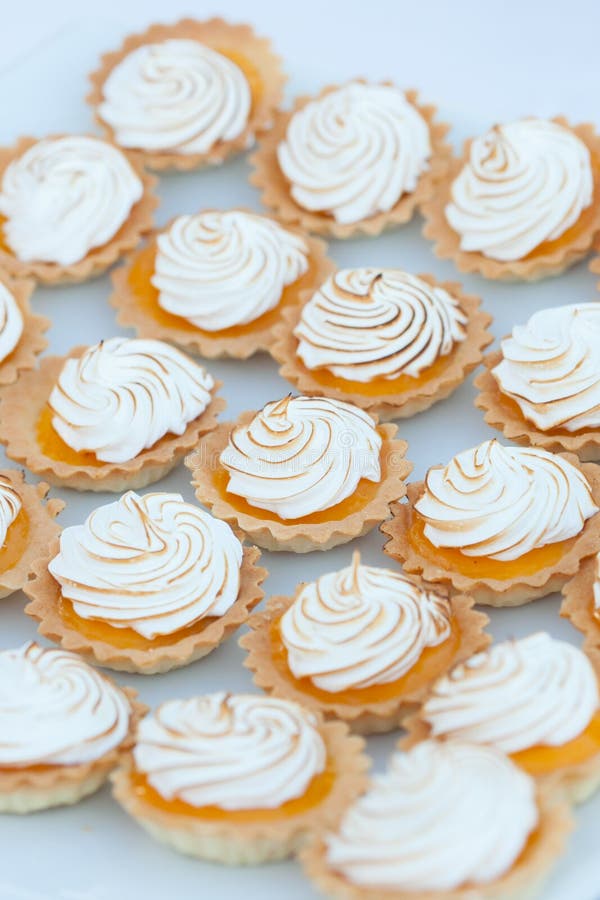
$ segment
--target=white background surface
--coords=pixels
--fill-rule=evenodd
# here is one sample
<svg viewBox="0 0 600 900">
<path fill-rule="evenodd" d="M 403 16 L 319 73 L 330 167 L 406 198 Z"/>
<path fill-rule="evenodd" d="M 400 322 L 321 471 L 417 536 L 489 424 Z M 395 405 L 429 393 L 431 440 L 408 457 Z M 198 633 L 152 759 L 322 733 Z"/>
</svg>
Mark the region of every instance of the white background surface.
<svg viewBox="0 0 600 900">
<path fill-rule="evenodd" d="M 452 123 L 454 143 L 503 119 L 525 114 L 566 114 L 575 121 L 590 119 L 600 126 L 600 28 L 600 8 L 596 2 L 473 2 L 305 0 L 293 7 L 275 0 L 224 0 L 219 4 L 105 0 L 95 6 L 71 0 L 4 3 L 0 31 L 0 142 L 5 143 L 24 133 L 90 129 L 91 117 L 83 102 L 86 73 L 95 67 L 98 53 L 117 45 L 123 35 L 157 20 L 172 21 L 182 13 L 205 17 L 217 13 L 238 21 L 251 21 L 260 33 L 271 35 L 290 75 L 288 97 L 355 76 L 391 77 L 401 86 L 416 86 L 427 100 L 438 104 L 442 119 Z M 220 868 L 179 857 L 152 841 L 113 804 L 108 789 L 75 807 L 24 817 L 0 817 L 0 898 L 6 900 L 157 900 L 164 897 L 211 896 L 304 900 L 315 896 L 293 862 L 246 870 Z M 419 480 L 429 466 L 492 435 L 472 404 L 473 390 L 469 382 L 449 400 L 401 426 Z M 106 301 L 109 281 L 104 277 L 88 285 L 37 291 L 33 305 L 53 319 L 50 351 L 62 353 L 75 344 L 95 341 L 121 332 Z M 494 332 L 499 337 L 538 308 L 595 298 L 595 280 L 582 263 L 566 276 L 536 285 L 498 285 L 473 277 L 461 279 L 470 291 L 480 293 L 495 318 Z M 248 186 L 246 161 L 240 159 L 218 170 L 161 177 L 159 221 L 208 206 L 258 205 L 256 192 Z M 242 667 L 243 656 L 234 639 L 201 662 L 168 675 L 119 679 L 136 686 L 147 703 L 221 688 L 250 689 L 250 676 Z M 600 859 L 597 848 L 600 796 L 577 810 L 578 827 L 543 896 L 547 900 L 596 900 L 600 895 Z M 359 240 L 331 245 L 331 254 L 339 265 L 395 265 L 457 279 L 453 266 L 436 260 L 417 222 L 373 241 Z M 267 357 L 208 364 L 211 371 L 224 381 L 229 417 L 282 395 L 288 389 Z M 352 550 L 349 545 L 321 555 L 264 554 L 270 573 L 266 591 L 290 593 L 298 581 L 347 564 Z M 556 596 L 518 610 L 493 613 L 491 629 L 495 637 L 519 636 L 541 627 L 579 644 L 579 635 L 559 617 Z M 23 598 L 19 594 L 1 604 L 0 646 L 9 648 L 35 636 L 35 626 L 22 614 Z M 75 524 L 107 496 L 54 491 L 69 503 L 61 518 L 62 525 Z M 381 552 L 382 536 L 375 532 L 357 542 L 367 562 L 388 564 Z M 182 466 L 159 485 L 193 498 Z M 368 741 L 376 766 L 382 765 L 396 738 L 391 736 Z"/>
</svg>

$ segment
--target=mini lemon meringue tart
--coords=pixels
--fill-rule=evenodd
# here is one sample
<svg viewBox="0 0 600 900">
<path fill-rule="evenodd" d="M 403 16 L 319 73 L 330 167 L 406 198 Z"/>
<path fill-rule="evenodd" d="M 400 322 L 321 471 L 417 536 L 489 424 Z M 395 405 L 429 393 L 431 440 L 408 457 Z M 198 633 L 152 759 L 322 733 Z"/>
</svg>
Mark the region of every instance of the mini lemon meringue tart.
<svg viewBox="0 0 600 900">
<path fill-rule="evenodd" d="M 204 21 L 184 19 L 172 24 L 156 24 L 141 33 L 128 36 L 119 49 L 102 56 L 99 69 L 90 76 L 92 89 L 87 99 L 93 108 L 97 123 L 118 145 L 139 151 L 147 165 L 156 170 L 170 169 L 189 170 L 208 164 L 219 164 L 232 154 L 243 152 L 253 145 L 256 135 L 269 127 L 282 98 L 285 79 L 280 58 L 274 54 L 269 40 L 257 37 L 249 25 L 232 25 L 218 17 Z"/>
<path fill-rule="evenodd" d="M 219 692 L 184 700 L 169 700 L 141 723 L 133 753 L 113 777 L 115 800 L 155 838 L 186 854 L 228 864 L 252 864 L 285 858 L 298 851 L 309 836 L 335 825 L 347 805 L 366 787 L 369 760 L 363 752 L 364 740 L 350 734 L 342 722 L 324 723 L 320 716 L 293 702 L 256 695 Z"/>
<path fill-rule="evenodd" d="M 600 551 L 584 561 L 576 575 L 563 587 L 563 600 L 560 611 L 561 616 L 569 619 L 572 625 L 584 634 L 584 649 L 600 677 Z"/>
<path fill-rule="evenodd" d="M 30 641 L 17 650 L 0 650 L 0 813 L 26 813 L 55 806 L 75 803 L 99 789 L 113 769 L 132 746 L 137 723 L 147 708 L 135 700 L 136 692 L 119 686 L 75 655 L 58 649 L 44 648 Z"/>
<path fill-rule="evenodd" d="M 463 157 L 451 160 L 446 176 L 433 195 L 421 206 L 426 223 L 422 234 L 434 241 L 438 257 L 451 259 L 460 271 L 479 274 L 491 279 L 530 281 L 559 274 L 587 254 L 600 227 L 600 139 L 590 124 L 571 126 L 562 116 L 551 120 L 529 117 L 492 127 L 487 133 L 465 143 Z"/>
<path fill-rule="evenodd" d="M 501 341 L 501 350 L 489 354 L 484 360 L 486 369 L 474 381 L 480 392 L 474 404 L 485 412 L 485 422 L 503 431 L 505 436 L 522 445 L 540 446 L 553 452 L 566 451 L 576 453 L 582 461 L 600 461 L 600 302 L 590 302 L 541 310 L 533 314 L 524 326 L 514 326 L 511 336 Z"/>
<path fill-rule="evenodd" d="M 304 292 L 316 289 L 334 268 L 326 253 L 326 246 L 321 240 L 309 237 L 296 229 L 285 228 L 270 217 L 242 209 L 224 211 L 209 209 L 196 214 L 176 217 L 164 230 L 155 233 L 144 247 L 134 253 L 127 264 L 113 272 L 111 304 L 117 308 L 119 324 L 134 328 L 140 337 L 166 339 L 187 350 L 209 357 L 229 356 L 245 359 L 256 352 L 270 350 L 273 329 L 285 311 L 299 305 Z"/>
<path fill-rule="evenodd" d="M 583 560 L 594 553 L 600 544 L 600 468 L 592 463 L 583 464 L 572 454 L 553 454 L 541 449 L 504 446 L 494 439 L 458 454 L 445 466 L 431 467 L 424 482 L 412 483 L 408 488 L 408 503 L 392 505 L 393 518 L 380 527 L 390 538 L 383 550 L 401 563 L 407 572 L 420 575 L 428 582 L 445 585 L 473 596 L 475 602 L 496 606 L 520 605 L 558 590 L 575 574 Z"/>
<path fill-rule="evenodd" d="M 47 347 L 47 341 L 44 335 L 50 325 L 50 320 L 31 311 L 30 299 L 35 283 L 30 279 L 14 279 L 0 272 L 0 385 L 13 384 L 21 372 L 35 367 L 38 355 Z"/>
<path fill-rule="evenodd" d="M 186 460 L 199 501 L 264 549 L 300 552 L 328 549 L 366 533 L 389 515 L 389 503 L 406 494 L 405 480 L 413 467 L 405 458 L 407 445 L 405 441 L 395 439 L 396 425 L 380 425 L 366 412 L 348 403 L 327 398 L 288 395 L 281 400 L 270 402 L 259 412 L 249 411 L 241 414 L 237 422 L 220 424 Z"/>
<path fill-rule="evenodd" d="M 299 584 L 293 597 L 271 596 L 264 611 L 253 614 L 248 621 L 251 631 L 240 638 L 239 645 L 249 652 L 244 664 L 253 672 L 255 683 L 273 696 L 292 699 L 331 718 L 345 720 L 354 732 L 365 734 L 388 731 L 398 727 L 425 695 L 430 684 L 454 664 L 488 645 L 490 638 L 483 631 L 488 617 L 473 610 L 473 599 L 458 595 L 451 598 L 423 587 L 403 573 L 361 564 L 357 550 L 349 567 L 321 576 L 316 582 Z"/>
<path fill-rule="evenodd" d="M 24 373 L 17 383 L 6 388 L 0 398 L 0 442 L 5 443 L 7 455 L 53 483 L 78 490 L 117 491 L 146 486 L 163 477 L 197 444 L 200 437 L 216 427 L 216 417 L 226 402 L 214 395 L 220 384 L 191 358 L 162 341 L 115 337 L 90 347 L 77 347 L 65 357 L 44 357 L 38 370 Z"/>
<path fill-rule="evenodd" d="M 407 223 L 422 202 L 432 194 L 435 185 L 446 173 L 452 150 L 444 139 L 449 127 L 435 120 L 436 107 L 421 105 L 416 90 L 403 91 L 389 82 L 370 83 L 357 79 L 344 85 L 325 87 L 317 97 L 298 97 L 291 111 L 280 111 L 275 118 L 273 128 L 263 137 L 251 160 L 254 166 L 250 181 L 262 191 L 262 203 L 283 222 L 302 225 L 307 231 L 342 239 L 359 234 L 378 235 L 384 228 Z"/>
<path fill-rule="evenodd" d="M 433 684 L 418 713 L 407 721 L 408 736 L 404 741 L 404 746 L 412 746 L 416 741 L 430 737 L 442 740 L 462 740 L 490 745 L 510 755 L 513 761 L 533 777 L 546 781 L 555 789 L 563 790 L 573 802 L 581 802 L 600 787 L 600 717 L 598 679 L 591 662 L 581 650 L 569 643 L 553 638 L 544 631 L 520 639 L 497 643 L 459 664 Z"/>
<path fill-rule="evenodd" d="M 271 354 L 281 365 L 280 374 L 305 394 L 326 396 L 351 402 L 383 419 L 407 417 L 423 410 L 452 393 L 482 360 L 482 350 L 494 339 L 487 330 L 492 318 L 480 308 L 479 298 L 464 294 L 457 283 L 439 282 L 429 275 L 415 276 L 398 269 L 355 268 L 336 271 L 313 293 L 305 292 L 305 303 L 283 310 L 281 324 L 275 327 Z"/>
<path fill-rule="evenodd" d="M 66 504 L 57 498 L 47 499 L 49 486 L 41 481 L 34 485 L 25 483 L 23 471 L 8 468 L 0 470 L 0 598 L 4 598 L 23 588 L 26 583 L 34 560 L 45 551 L 60 532 L 60 527 L 54 520 Z"/>
<path fill-rule="evenodd" d="M 138 156 L 123 151 L 109 142 L 95 136 L 77 135 L 54 135 L 41 139 L 24 137 L 11 147 L 0 148 L 0 265 L 13 277 L 29 276 L 48 284 L 84 281 L 99 274 L 139 243 L 142 235 L 150 230 L 158 198 L 152 193 L 157 179 L 146 173 Z"/>
<path fill-rule="evenodd" d="M 439 742 L 427 740 L 407 752 L 394 752 L 385 773 L 373 776 L 368 790 L 348 807 L 337 828 L 322 835 L 300 854 L 307 876 L 325 896 L 347 900 L 498 900 L 532 897 L 552 869 L 574 825 L 567 803 L 540 790 L 533 780 L 496 749 L 460 741 Z"/>
<path fill-rule="evenodd" d="M 256 565 L 261 553 L 254 547 L 244 548 L 229 526 L 176 494 L 160 492 L 140 496 L 130 491 L 114 502 L 99 507 L 90 514 L 84 524 L 66 528 L 43 555 L 35 561 L 25 592 L 30 601 L 25 611 L 40 622 L 39 632 L 90 661 L 117 670 L 151 674 L 183 666 L 210 653 L 243 623 L 264 594 L 260 586 L 267 573 Z"/>
</svg>

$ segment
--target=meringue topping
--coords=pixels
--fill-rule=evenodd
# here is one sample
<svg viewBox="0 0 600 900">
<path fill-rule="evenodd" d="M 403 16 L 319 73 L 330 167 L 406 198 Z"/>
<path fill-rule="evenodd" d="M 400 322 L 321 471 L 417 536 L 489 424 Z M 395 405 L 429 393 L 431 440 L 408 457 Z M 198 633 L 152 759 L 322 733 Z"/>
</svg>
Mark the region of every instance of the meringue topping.
<svg viewBox="0 0 600 900">
<path fill-rule="evenodd" d="M 126 157 L 119 149 L 100 139 L 83 136 L 68 136 L 39 140 L 6 167 L 0 186 L 0 212 L 6 219 L 2 227 L 7 244 L 19 259 L 26 262 L 41 261 L 67 266 L 84 258 L 92 249 L 109 242 L 127 219 L 132 208 L 142 197 L 143 185 Z"/>
<path fill-rule="evenodd" d="M 7 537 L 8 530 L 17 517 L 22 508 L 22 502 L 18 492 L 13 486 L 10 480 L 5 476 L 0 475 L 0 548 L 4 547 Z"/>
<path fill-rule="evenodd" d="M 325 368 L 338 377 L 359 382 L 369 382 L 379 378 L 392 379 L 405 375 L 416 377 L 440 357 L 448 355 L 457 342 L 464 341 L 466 334 L 463 327 L 467 320 L 458 303 L 448 292 L 402 270 L 357 268 L 339 271 L 330 277 L 305 305 L 293 334 L 299 339 L 297 353 L 308 369 Z"/>
<path fill-rule="evenodd" d="M 461 250 L 479 251 L 487 257 L 502 261 L 522 259 L 544 242 L 558 239 L 578 220 L 583 210 L 591 205 L 593 194 L 593 177 L 590 153 L 584 142 L 569 129 L 554 122 L 535 118 L 527 118 L 502 125 L 496 125 L 484 135 L 473 140 L 470 147 L 468 160 L 451 186 L 451 201 L 445 210 L 448 223 L 460 236 Z"/>
<path fill-rule="evenodd" d="M 518 405 L 524 417 L 542 431 L 560 428 L 572 432 L 587 428 L 600 429 L 600 302 L 591 302 L 541 310 L 535 313 L 524 326 L 514 326 L 511 337 L 502 341 L 502 360 L 492 371 L 503 393 L 511 397 Z"/>
<path fill-rule="evenodd" d="M 196 327 L 212 332 L 251 322 L 278 305 L 285 287 L 299 279 L 308 269 L 308 246 L 302 238 L 265 217 L 237 210 L 226 212 L 211 210 L 195 215 L 179 216 L 157 240 L 158 249 L 152 283 L 159 291 L 158 304 L 170 313 L 184 318 Z"/>
<path fill-rule="evenodd" d="M 103 86 L 104 99 L 98 109 L 99 116 L 112 127 L 117 142 L 122 146 L 150 151 L 164 151 L 184 155 L 208 153 L 218 142 L 236 139 L 246 128 L 251 108 L 252 97 L 249 84 L 241 69 L 229 58 L 196 40 L 171 39 L 156 43 L 142 45 L 131 52 L 114 67 Z"/>
<path fill-rule="evenodd" d="M 100 461 L 120 463 L 133 459 L 143 450 L 151 447 L 167 433 L 182 435 L 189 423 L 200 415 L 208 407 L 214 382 L 211 376 L 190 358 L 163 341 L 115 337 L 90 347 L 78 358 L 67 358 L 48 402 L 53 412 L 52 425 L 63 441 L 76 451 L 92 451 Z"/>
<path fill-rule="evenodd" d="M 221 452 L 220 463 L 229 473 L 228 491 L 243 497 L 252 505 L 276 513 L 281 519 L 296 519 L 333 506 L 353 494 L 361 478 L 376 482 L 381 478 L 380 457 L 382 441 L 371 416 L 350 404 L 332 399 L 291 395 L 279 401 L 269 403 L 247 424 L 235 426 L 230 434 L 228 446 Z"/>
<path fill-rule="evenodd" d="M 24 326 L 23 317 L 14 297 L 5 285 L 0 282 L 0 362 L 2 362 L 13 352 L 20 340 L 22 335 Z"/>
<path fill-rule="evenodd" d="M 140 496 L 129 490 L 118 500 L 95 509 L 83 524 L 63 529 L 60 538 L 60 551 L 48 565 L 49 572 L 60 583 L 62 595 L 70 600 L 77 615 L 82 618 L 102 621 L 116 628 L 131 628 L 147 639 L 176 632 L 207 616 L 222 616 L 235 602 L 239 593 L 242 547 L 229 526 L 198 507 L 185 502 L 181 495 L 159 492 Z"/>
<path fill-rule="evenodd" d="M 466 556 L 485 557 L 502 561 L 517 559 L 532 550 L 574 537 L 582 531 L 586 520 L 600 511 L 593 499 L 590 485 L 582 472 L 562 457 L 540 449 L 502 446 L 497 440 L 490 440 L 457 455 L 445 466 L 434 467 L 428 471 L 423 496 L 415 503 L 415 508 L 425 521 L 424 534 L 433 546 L 457 548 Z"/>
<path fill-rule="evenodd" d="M 316 687 L 332 693 L 353 689 L 361 689 L 397 680 L 415 665 L 425 648 L 439 645 L 450 636 L 451 607 L 447 599 L 418 587 L 400 572 L 360 564 L 360 555 L 356 551 L 351 565 L 339 571 L 323 575 L 317 581 L 304 585 L 280 622 L 281 638 L 286 649 L 288 666 L 296 678 L 308 677 Z"/>
<path fill-rule="evenodd" d="M 431 147 L 428 125 L 416 108 L 399 89 L 387 85 L 351 83 L 310 102 L 291 116 L 285 138 L 278 146 L 278 159 L 282 172 L 290 183 L 290 192 L 295 201 L 306 210 L 328 213 L 339 223 L 354 223 L 380 212 L 389 211 L 405 193 L 414 191 L 421 174 L 428 169 Z"/>
<path fill-rule="evenodd" d="M 117 747 L 128 734 L 131 709 L 127 696 L 115 685 L 76 655 L 59 649 L 44 648 L 30 641 L 17 650 L 0 651 L 0 766 L 13 768 L 37 765 L 73 765 L 95 761 Z"/>
<path fill-rule="evenodd" d="M 430 726 L 432 736 L 490 744 L 507 753 L 513 753 L 536 746 L 560 746 L 579 736 L 586 728 L 598 710 L 599 701 L 598 682 L 590 661 L 582 651 L 569 643 L 553 639 L 543 631 L 522 639 L 497 643 L 453 668 L 450 673 L 437 680 L 421 710 L 421 716 Z"/>
<path fill-rule="evenodd" d="M 146 776 L 150 785 L 166 800 L 178 799 L 194 807 L 213 806 L 228 810 L 277 808 L 289 800 L 302 796 L 314 777 L 324 771 L 326 764 L 326 747 L 318 730 L 316 717 L 293 702 L 255 695 L 220 692 L 186 700 L 170 700 L 140 722 L 134 756 L 136 768 Z"/>
<path fill-rule="evenodd" d="M 349 807 L 335 832 L 325 835 L 326 857 L 329 865 L 352 883 L 372 890 L 419 891 L 449 891 L 467 884 L 489 884 L 507 873 L 518 858 L 539 819 L 533 780 L 496 749 L 454 741 L 440 743 L 427 739 L 405 753 L 397 752 L 391 756 L 387 773 L 373 776 L 370 789 Z"/>
</svg>

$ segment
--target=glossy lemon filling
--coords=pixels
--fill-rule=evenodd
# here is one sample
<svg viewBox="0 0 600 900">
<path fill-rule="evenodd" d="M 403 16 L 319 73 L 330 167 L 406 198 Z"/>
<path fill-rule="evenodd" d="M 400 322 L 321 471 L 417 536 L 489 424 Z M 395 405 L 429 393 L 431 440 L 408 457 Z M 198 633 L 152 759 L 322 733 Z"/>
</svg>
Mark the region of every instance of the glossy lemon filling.
<svg viewBox="0 0 600 900">
<path fill-rule="evenodd" d="M 30 526 L 29 517 L 22 507 L 15 519 L 8 528 L 4 544 L 0 549 L 0 573 L 3 573 L 15 567 L 22 557 L 27 547 L 29 540 Z"/>
<path fill-rule="evenodd" d="M 276 822 L 305 813 L 319 806 L 331 792 L 336 776 L 335 768 L 332 760 L 328 759 L 325 770 L 313 778 L 302 796 L 289 800 L 277 807 L 233 810 L 225 810 L 215 805 L 196 807 L 180 799 L 167 799 L 151 786 L 145 774 L 134 769 L 130 774 L 131 786 L 137 798 L 145 804 L 167 813 L 212 821 L 227 821 L 236 823 Z"/>
<path fill-rule="evenodd" d="M 298 280 L 284 288 L 277 306 L 248 323 L 233 326 L 215 331 L 208 331 L 194 325 L 185 318 L 173 314 L 163 309 L 159 304 L 159 292 L 150 281 L 154 274 L 157 249 L 156 238 L 135 254 L 128 275 L 128 287 L 136 300 L 137 306 L 156 322 L 166 328 L 188 331 L 192 334 L 197 334 L 207 338 L 233 338 L 251 334 L 259 330 L 272 327 L 280 321 L 282 309 L 290 306 L 296 302 L 298 287 Z M 315 270 L 311 264 L 303 278 L 308 279 Z"/>
<path fill-rule="evenodd" d="M 511 757 L 514 762 L 532 776 L 539 776 L 549 774 L 559 769 L 582 764 L 600 754 L 600 712 L 597 712 L 583 732 L 569 742 L 559 746 L 547 746 L 537 745 L 512 754 Z"/>
<path fill-rule="evenodd" d="M 391 400 L 405 393 L 416 391 L 443 375 L 453 363 L 455 352 L 438 357 L 432 365 L 426 368 L 417 376 L 401 375 L 393 379 L 375 378 L 368 382 L 362 382 L 346 379 L 335 375 L 326 368 L 318 368 L 310 369 L 297 358 L 297 362 L 318 383 L 331 389 L 337 389 L 369 397 L 389 396 Z"/>
<path fill-rule="evenodd" d="M 366 479 L 361 479 L 356 489 L 352 495 L 339 503 L 321 511 L 302 517 L 291 519 L 283 519 L 277 513 L 254 506 L 244 499 L 228 490 L 229 474 L 224 468 L 216 467 L 212 472 L 213 485 L 223 499 L 238 512 L 257 518 L 269 521 L 273 521 L 292 526 L 300 524 L 319 524 L 343 520 L 348 516 L 364 509 L 377 495 L 381 485 L 385 480 L 388 474 L 387 459 L 391 454 L 389 444 L 384 438 L 380 455 L 381 469 L 381 477 L 379 482 L 372 482 Z M 383 431 L 377 429 L 380 434 L 383 439 Z"/>
<path fill-rule="evenodd" d="M 443 643 L 435 647 L 425 648 L 416 664 L 400 678 L 390 682 L 359 689 L 350 689 L 333 693 L 319 688 L 307 677 L 298 679 L 293 674 L 289 666 L 288 652 L 281 635 L 281 616 L 270 625 L 270 637 L 273 663 L 280 674 L 297 690 L 325 703 L 334 702 L 359 706 L 399 698 L 408 693 L 416 691 L 430 683 L 451 666 L 460 645 L 461 635 L 456 622 L 452 622 L 450 635 Z"/>
<path fill-rule="evenodd" d="M 421 556 L 447 570 L 457 572 L 473 579 L 486 578 L 504 580 L 532 575 L 546 568 L 556 566 L 577 540 L 577 536 L 568 540 L 553 543 L 531 550 L 515 560 L 505 561 L 496 560 L 486 556 L 478 557 L 465 556 L 458 548 L 435 547 L 424 534 L 425 520 L 414 511 L 408 533 L 408 538 L 415 551 Z"/>
<path fill-rule="evenodd" d="M 95 642 L 104 642 L 116 648 L 126 650 L 151 650 L 155 648 L 171 646 L 184 638 L 197 635 L 204 631 L 209 625 L 216 621 L 218 617 L 205 617 L 188 626 L 165 635 L 159 635 L 151 639 L 146 638 L 130 627 L 119 628 L 98 619 L 85 619 L 77 614 L 71 601 L 61 594 L 58 603 L 58 613 L 66 626 L 76 631 L 89 640 Z"/>
</svg>

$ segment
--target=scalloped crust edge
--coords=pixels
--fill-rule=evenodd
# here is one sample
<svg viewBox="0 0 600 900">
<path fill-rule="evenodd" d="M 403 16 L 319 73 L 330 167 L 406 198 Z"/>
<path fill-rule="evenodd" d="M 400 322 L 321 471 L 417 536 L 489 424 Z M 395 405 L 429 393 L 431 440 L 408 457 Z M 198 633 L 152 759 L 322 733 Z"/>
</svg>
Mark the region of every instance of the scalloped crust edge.
<svg viewBox="0 0 600 900">
<path fill-rule="evenodd" d="M 34 368 L 37 363 L 37 356 L 49 345 L 45 335 L 51 324 L 50 319 L 35 313 L 31 309 L 30 301 L 35 285 L 34 279 L 18 278 L 12 278 L 7 274 L 0 272 L 0 282 L 9 292 L 14 299 L 23 319 L 23 330 L 20 338 L 14 350 L 4 359 L 0 363 L 0 386 L 14 383 L 21 372 Z"/>
<path fill-rule="evenodd" d="M 143 650 L 136 649 L 127 651 L 116 647 L 105 641 L 89 640 L 73 628 L 66 626 L 61 617 L 57 607 L 61 592 L 59 585 L 48 571 L 48 563 L 58 553 L 59 543 L 56 539 L 47 554 L 33 563 L 29 581 L 23 590 L 30 601 L 23 611 L 39 622 L 38 632 L 68 650 L 77 653 L 88 662 L 115 670 L 148 675 L 166 672 L 189 664 L 205 656 L 222 643 L 248 619 L 251 611 L 265 596 L 260 586 L 267 576 L 267 570 L 256 565 L 261 552 L 255 547 L 245 547 L 240 574 L 240 590 L 236 601 L 225 614 L 197 633 L 176 641 L 172 645 Z"/>
</svg>

